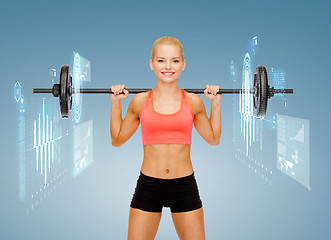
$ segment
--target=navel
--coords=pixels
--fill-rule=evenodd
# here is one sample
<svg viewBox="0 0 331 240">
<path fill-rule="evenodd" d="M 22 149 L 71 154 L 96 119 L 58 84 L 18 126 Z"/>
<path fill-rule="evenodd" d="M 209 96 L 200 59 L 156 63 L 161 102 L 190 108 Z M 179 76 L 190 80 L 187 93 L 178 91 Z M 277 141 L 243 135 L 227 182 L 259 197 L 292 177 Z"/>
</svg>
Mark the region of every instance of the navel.
<svg viewBox="0 0 331 240">
<path fill-rule="evenodd" d="M 171 171 L 168 169 L 166 169 L 165 172 L 168 173 Z"/>
</svg>

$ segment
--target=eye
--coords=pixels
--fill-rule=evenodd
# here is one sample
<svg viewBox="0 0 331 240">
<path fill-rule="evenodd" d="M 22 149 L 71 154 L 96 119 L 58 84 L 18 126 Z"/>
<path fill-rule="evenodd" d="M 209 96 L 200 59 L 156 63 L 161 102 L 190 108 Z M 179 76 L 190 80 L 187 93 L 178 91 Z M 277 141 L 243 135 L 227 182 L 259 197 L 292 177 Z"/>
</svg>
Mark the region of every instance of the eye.
<svg viewBox="0 0 331 240">
<path fill-rule="evenodd" d="M 159 61 L 158 59 L 158 62 L 162 62 L 164 61 L 160 59 Z"/>
<path fill-rule="evenodd" d="M 175 63 L 178 63 L 180 61 L 178 60 L 174 60 Z"/>
</svg>

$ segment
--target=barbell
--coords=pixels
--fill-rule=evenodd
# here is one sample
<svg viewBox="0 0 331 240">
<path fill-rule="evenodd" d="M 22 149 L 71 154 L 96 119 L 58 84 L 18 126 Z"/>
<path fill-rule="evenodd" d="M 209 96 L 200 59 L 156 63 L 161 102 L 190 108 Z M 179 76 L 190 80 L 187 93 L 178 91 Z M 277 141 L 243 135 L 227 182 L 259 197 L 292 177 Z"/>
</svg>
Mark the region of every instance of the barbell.
<svg viewBox="0 0 331 240">
<path fill-rule="evenodd" d="M 247 89 L 220 89 L 217 94 L 253 94 L 253 101 L 254 113 L 256 117 L 261 118 L 266 114 L 268 99 L 279 93 L 286 94 L 293 94 L 293 89 L 273 89 L 275 88 L 268 85 L 268 78 L 266 68 L 261 65 L 256 67 L 254 74 L 254 79 L 253 88 Z M 59 84 L 54 84 L 52 89 L 33 89 L 33 93 L 52 93 L 54 97 L 59 97 L 60 109 L 61 114 L 62 118 L 70 118 L 72 106 L 72 95 L 77 93 L 84 94 L 114 94 L 110 89 L 76 89 L 72 87 L 72 78 L 70 69 L 70 65 L 63 65 L 61 68 Z M 144 92 L 151 90 L 152 89 L 126 89 L 130 94 L 134 94 Z M 184 89 L 185 91 L 198 94 L 204 94 L 204 89 Z"/>
</svg>

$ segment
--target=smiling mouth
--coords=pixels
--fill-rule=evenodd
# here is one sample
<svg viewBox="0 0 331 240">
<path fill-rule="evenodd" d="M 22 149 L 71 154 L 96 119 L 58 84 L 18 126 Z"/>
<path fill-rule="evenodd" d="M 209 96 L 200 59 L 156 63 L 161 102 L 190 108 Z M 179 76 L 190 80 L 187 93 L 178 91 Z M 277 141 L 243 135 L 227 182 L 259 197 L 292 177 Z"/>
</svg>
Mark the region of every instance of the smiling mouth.
<svg viewBox="0 0 331 240">
<path fill-rule="evenodd" d="M 175 74 L 175 72 L 162 72 L 163 75 L 167 76 L 171 76 Z"/>
</svg>

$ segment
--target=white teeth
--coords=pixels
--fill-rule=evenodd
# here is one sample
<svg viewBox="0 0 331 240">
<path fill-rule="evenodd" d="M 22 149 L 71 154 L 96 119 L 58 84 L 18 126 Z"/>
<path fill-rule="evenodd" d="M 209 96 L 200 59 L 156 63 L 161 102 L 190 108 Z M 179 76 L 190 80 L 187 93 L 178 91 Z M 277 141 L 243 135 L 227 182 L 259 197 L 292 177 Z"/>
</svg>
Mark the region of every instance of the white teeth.
<svg viewBox="0 0 331 240">
<path fill-rule="evenodd" d="M 169 76 L 173 75 L 173 73 L 163 73 L 164 75 Z"/>
</svg>

